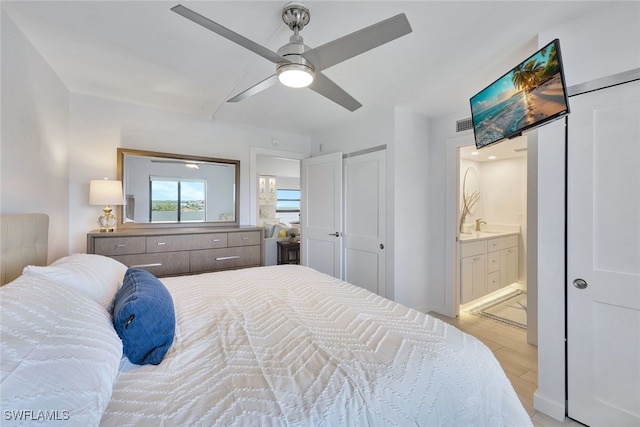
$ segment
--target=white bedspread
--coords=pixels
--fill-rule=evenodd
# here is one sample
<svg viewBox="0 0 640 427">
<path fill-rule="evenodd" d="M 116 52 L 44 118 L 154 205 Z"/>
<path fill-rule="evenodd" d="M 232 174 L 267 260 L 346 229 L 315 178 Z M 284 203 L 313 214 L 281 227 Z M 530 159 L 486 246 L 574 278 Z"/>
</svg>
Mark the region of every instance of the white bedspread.
<svg viewBox="0 0 640 427">
<path fill-rule="evenodd" d="M 138 425 L 170 426 L 183 425 L 283 425 L 326 426 L 380 425 L 465 426 L 531 426 L 530 420 L 501 368 L 489 349 L 474 338 L 438 320 L 380 297 L 367 291 L 304 267 L 290 265 L 267 267 L 162 279 L 175 300 L 177 325 L 175 342 L 159 366 L 123 364 L 101 424 L 107 426 Z"/>
</svg>

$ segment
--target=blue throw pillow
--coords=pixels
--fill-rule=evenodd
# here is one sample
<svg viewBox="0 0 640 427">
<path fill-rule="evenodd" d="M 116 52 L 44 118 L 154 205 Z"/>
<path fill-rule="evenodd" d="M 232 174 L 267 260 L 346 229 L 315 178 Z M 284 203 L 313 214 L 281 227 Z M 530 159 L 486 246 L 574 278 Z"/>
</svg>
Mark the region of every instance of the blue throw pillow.
<svg viewBox="0 0 640 427">
<path fill-rule="evenodd" d="M 133 269 L 128 269 L 125 274 L 122 286 L 116 295 L 114 306 L 114 326 L 123 343 L 123 352 L 133 364 L 159 364 L 172 344 L 175 333 L 175 313 L 172 298 L 165 286 L 153 275 L 145 270 Z"/>
</svg>

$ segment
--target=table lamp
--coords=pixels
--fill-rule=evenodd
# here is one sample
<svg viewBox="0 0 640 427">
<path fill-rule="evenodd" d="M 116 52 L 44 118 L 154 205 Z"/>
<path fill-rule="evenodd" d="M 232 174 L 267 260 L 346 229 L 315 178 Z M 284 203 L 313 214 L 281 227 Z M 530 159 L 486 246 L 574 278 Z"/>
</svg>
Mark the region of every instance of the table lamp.
<svg viewBox="0 0 640 427">
<path fill-rule="evenodd" d="M 90 188 L 89 205 L 105 205 L 102 215 L 98 218 L 98 222 L 101 232 L 113 232 L 117 222 L 114 214 L 113 216 L 111 205 L 123 205 L 123 199 L 122 183 L 118 180 L 90 180 Z"/>
</svg>

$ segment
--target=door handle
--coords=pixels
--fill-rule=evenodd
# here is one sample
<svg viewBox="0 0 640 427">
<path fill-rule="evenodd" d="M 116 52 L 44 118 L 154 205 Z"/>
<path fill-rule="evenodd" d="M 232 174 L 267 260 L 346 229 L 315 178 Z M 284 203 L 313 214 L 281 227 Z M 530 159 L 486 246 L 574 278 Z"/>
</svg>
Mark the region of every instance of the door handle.
<svg viewBox="0 0 640 427">
<path fill-rule="evenodd" d="M 336 237 L 340 237 L 340 232 L 334 232 L 336 233 L 331 233 L 328 235 Z"/>
<path fill-rule="evenodd" d="M 381 243 L 379 246 L 379 247 L 381 250 L 384 249 L 384 244 Z"/>
<path fill-rule="evenodd" d="M 577 288 L 579 289 L 583 289 L 587 288 L 588 285 L 586 281 L 580 278 L 578 278 L 573 281 L 573 285 Z"/>
</svg>

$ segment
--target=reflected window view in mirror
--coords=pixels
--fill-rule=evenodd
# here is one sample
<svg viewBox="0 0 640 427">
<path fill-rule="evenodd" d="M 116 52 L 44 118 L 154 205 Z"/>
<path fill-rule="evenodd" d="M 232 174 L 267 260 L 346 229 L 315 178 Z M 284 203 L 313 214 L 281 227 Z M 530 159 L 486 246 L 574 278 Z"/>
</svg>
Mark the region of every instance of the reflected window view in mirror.
<svg viewBox="0 0 640 427">
<path fill-rule="evenodd" d="M 202 222 L 206 220 L 206 189 L 207 179 L 186 179 L 170 177 L 152 177 L 150 179 L 150 207 L 149 222 L 165 222 L 169 221 L 188 222 L 193 221 L 198 222 Z"/>
<path fill-rule="evenodd" d="M 122 149 L 118 149 L 118 174 L 123 183 L 124 203 L 120 217 L 124 226 L 144 224 L 157 225 L 177 223 L 193 225 L 214 223 L 237 224 L 239 161 Z"/>
</svg>

